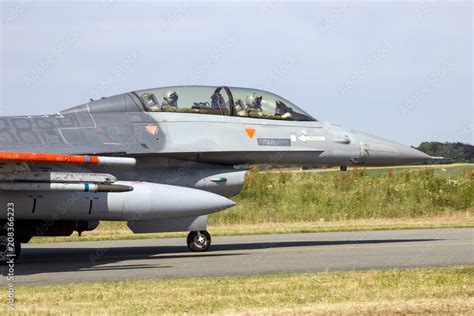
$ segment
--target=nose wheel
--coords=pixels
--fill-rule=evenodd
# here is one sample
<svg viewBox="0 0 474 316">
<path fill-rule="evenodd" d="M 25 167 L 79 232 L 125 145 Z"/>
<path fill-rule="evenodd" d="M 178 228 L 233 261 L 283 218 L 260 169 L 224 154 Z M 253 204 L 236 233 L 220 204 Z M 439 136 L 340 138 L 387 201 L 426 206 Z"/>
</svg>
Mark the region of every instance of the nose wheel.
<svg viewBox="0 0 474 316">
<path fill-rule="evenodd" d="M 208 250 L 211 244 L 211 238 L 210 234 L 206 231 L 193 231 L 188 234 L 187 241 L 188 248 L 193 252 L 204 252 Z"/>
</svg>

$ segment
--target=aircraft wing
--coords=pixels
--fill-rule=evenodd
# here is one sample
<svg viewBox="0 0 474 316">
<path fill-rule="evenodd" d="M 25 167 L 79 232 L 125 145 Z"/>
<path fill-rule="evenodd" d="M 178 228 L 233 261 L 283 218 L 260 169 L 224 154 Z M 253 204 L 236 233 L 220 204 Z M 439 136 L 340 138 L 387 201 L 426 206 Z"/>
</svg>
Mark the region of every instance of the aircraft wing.
<svg viewBox="0 0 474 316">
<path fill-rule="evenodd" d="M 80 155 L 54 154 L 16 152 L 0 152 L 0 191 L 48 191 L 71 192 L 127 192 L 134 189 L 129 186 L 114 183 L 118 180 L 113 175 L 101 173 L 91 173 L 40 171 L 33 171 L 30 167 L 30 163 L 41 163 L 42 165 L 55 164 L 97 165 L 120 166 L 134 166 L 136 162 L 135 158 Z"/>
</svg>

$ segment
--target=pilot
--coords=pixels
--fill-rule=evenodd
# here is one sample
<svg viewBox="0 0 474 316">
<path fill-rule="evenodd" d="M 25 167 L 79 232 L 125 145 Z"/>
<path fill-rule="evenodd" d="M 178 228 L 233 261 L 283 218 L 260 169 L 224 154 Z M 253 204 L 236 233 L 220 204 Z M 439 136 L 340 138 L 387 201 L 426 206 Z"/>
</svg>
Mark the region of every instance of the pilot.
<svg viewBox="0 0 474 316">
<path fill-rule="evenodd" d="M 211 99 L 211 108 L 224 108 L 226 107 L 226 103 L 223 97 L 220 92 L 216 92 L 212 94 Z"/>
<path fill-rule="evenodd" d="M 163 99 L 165 100 L 161 103 L 162 108 L 177 108 L 178 106 L 177 102 L 178 100 L 178 94 L 175 92 L 177 91 L 169 91 L 165 96 Z"/>
<path fill-rule="evenodd" d="M 239 99 L 235 101 L 235 112 L 237 116 L 248 116 L 248 114 L 245 108 L 244 102 L 240 99 Z"/>
<path fill-rule="evenodd" d="M 246 99 L 246 105 L 247 109 L 254 110 L 258 110 L 260 113 L 262 110 L 261 105 L 263 97 L 262 96 L 257 94 L 258 93 L 253 93 L 253 94 L 248 96 Z"/>
<path fill-rule="evenodd" d="M 285 103 L 279 100 L 276 100 L 275 116 L 284 119 L 292 119 L 293 113 L 294 113 L 292 108 L 287 106 Z"/>
</svg>

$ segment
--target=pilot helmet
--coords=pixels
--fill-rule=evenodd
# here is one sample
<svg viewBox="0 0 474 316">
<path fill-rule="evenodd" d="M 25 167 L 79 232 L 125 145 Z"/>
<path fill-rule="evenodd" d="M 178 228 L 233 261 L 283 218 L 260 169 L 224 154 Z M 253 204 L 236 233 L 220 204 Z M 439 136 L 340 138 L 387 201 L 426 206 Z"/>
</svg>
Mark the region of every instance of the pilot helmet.
<svg viewBox="0 0 474 316">
<path fill-rule="evenodd" d="M 171 91 L 167 92 L 165 97 L 163 98 L 171 105 L 177 105 L 178 97 L 178 93 L 177 95 L 176 91 Z"/>
<path fill-rule="evenodd" d="M 253 93 L 246 98 L 246 105 L 249 107 L 257 109 L 261 108 L 261 103 L 263 98 L 262 96 L 257 94 L 258 93 Z"/>
<path fill-rule="evenodd" d="M 178 95 L 176 91 L 169 91 L 166 96 L 168 99 L 177 101 L 178 99 Z"/>
</svg>

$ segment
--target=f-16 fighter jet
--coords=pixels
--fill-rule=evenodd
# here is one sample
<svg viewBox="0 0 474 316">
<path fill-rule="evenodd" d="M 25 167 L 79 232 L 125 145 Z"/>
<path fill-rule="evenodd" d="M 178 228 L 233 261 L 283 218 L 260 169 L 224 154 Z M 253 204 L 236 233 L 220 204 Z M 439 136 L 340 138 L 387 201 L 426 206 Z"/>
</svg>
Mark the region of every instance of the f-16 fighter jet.
<svg viewBox="0 0 474 316">
<path fill-rule="evenodd" d="M 198 86 L 177 86 L 136 91 L 105 98 L 74 107 L 52 115 L 9 117 L 0 117 L 0 219 L 2 227 L 0 237 L 0 259 L 5 260 L 12 256 L 19 256 L 22 243 L 26 243 L 34 236 L 70 236 L 75 230 L 79 233 L 94 230 L 102 220 L 128 222 L 128 227 L 135 233 L 189 231 L 187 245 L 191 251 L 207 251 L 212 241 L 207 230 L 208 215 L 234 206 L 234 202 L 228 199 L 240 193 L 247 170 L 238 166 L 263 163 L 282 164 L 340 166 L 343 171 L 349 166 L 399 165 L 418 162 L 433 158 L 417 150 L 374 136 L 317 120 L 297 106 L 284 98 L 269 92 L 243 88 Z"/>
</svg>

